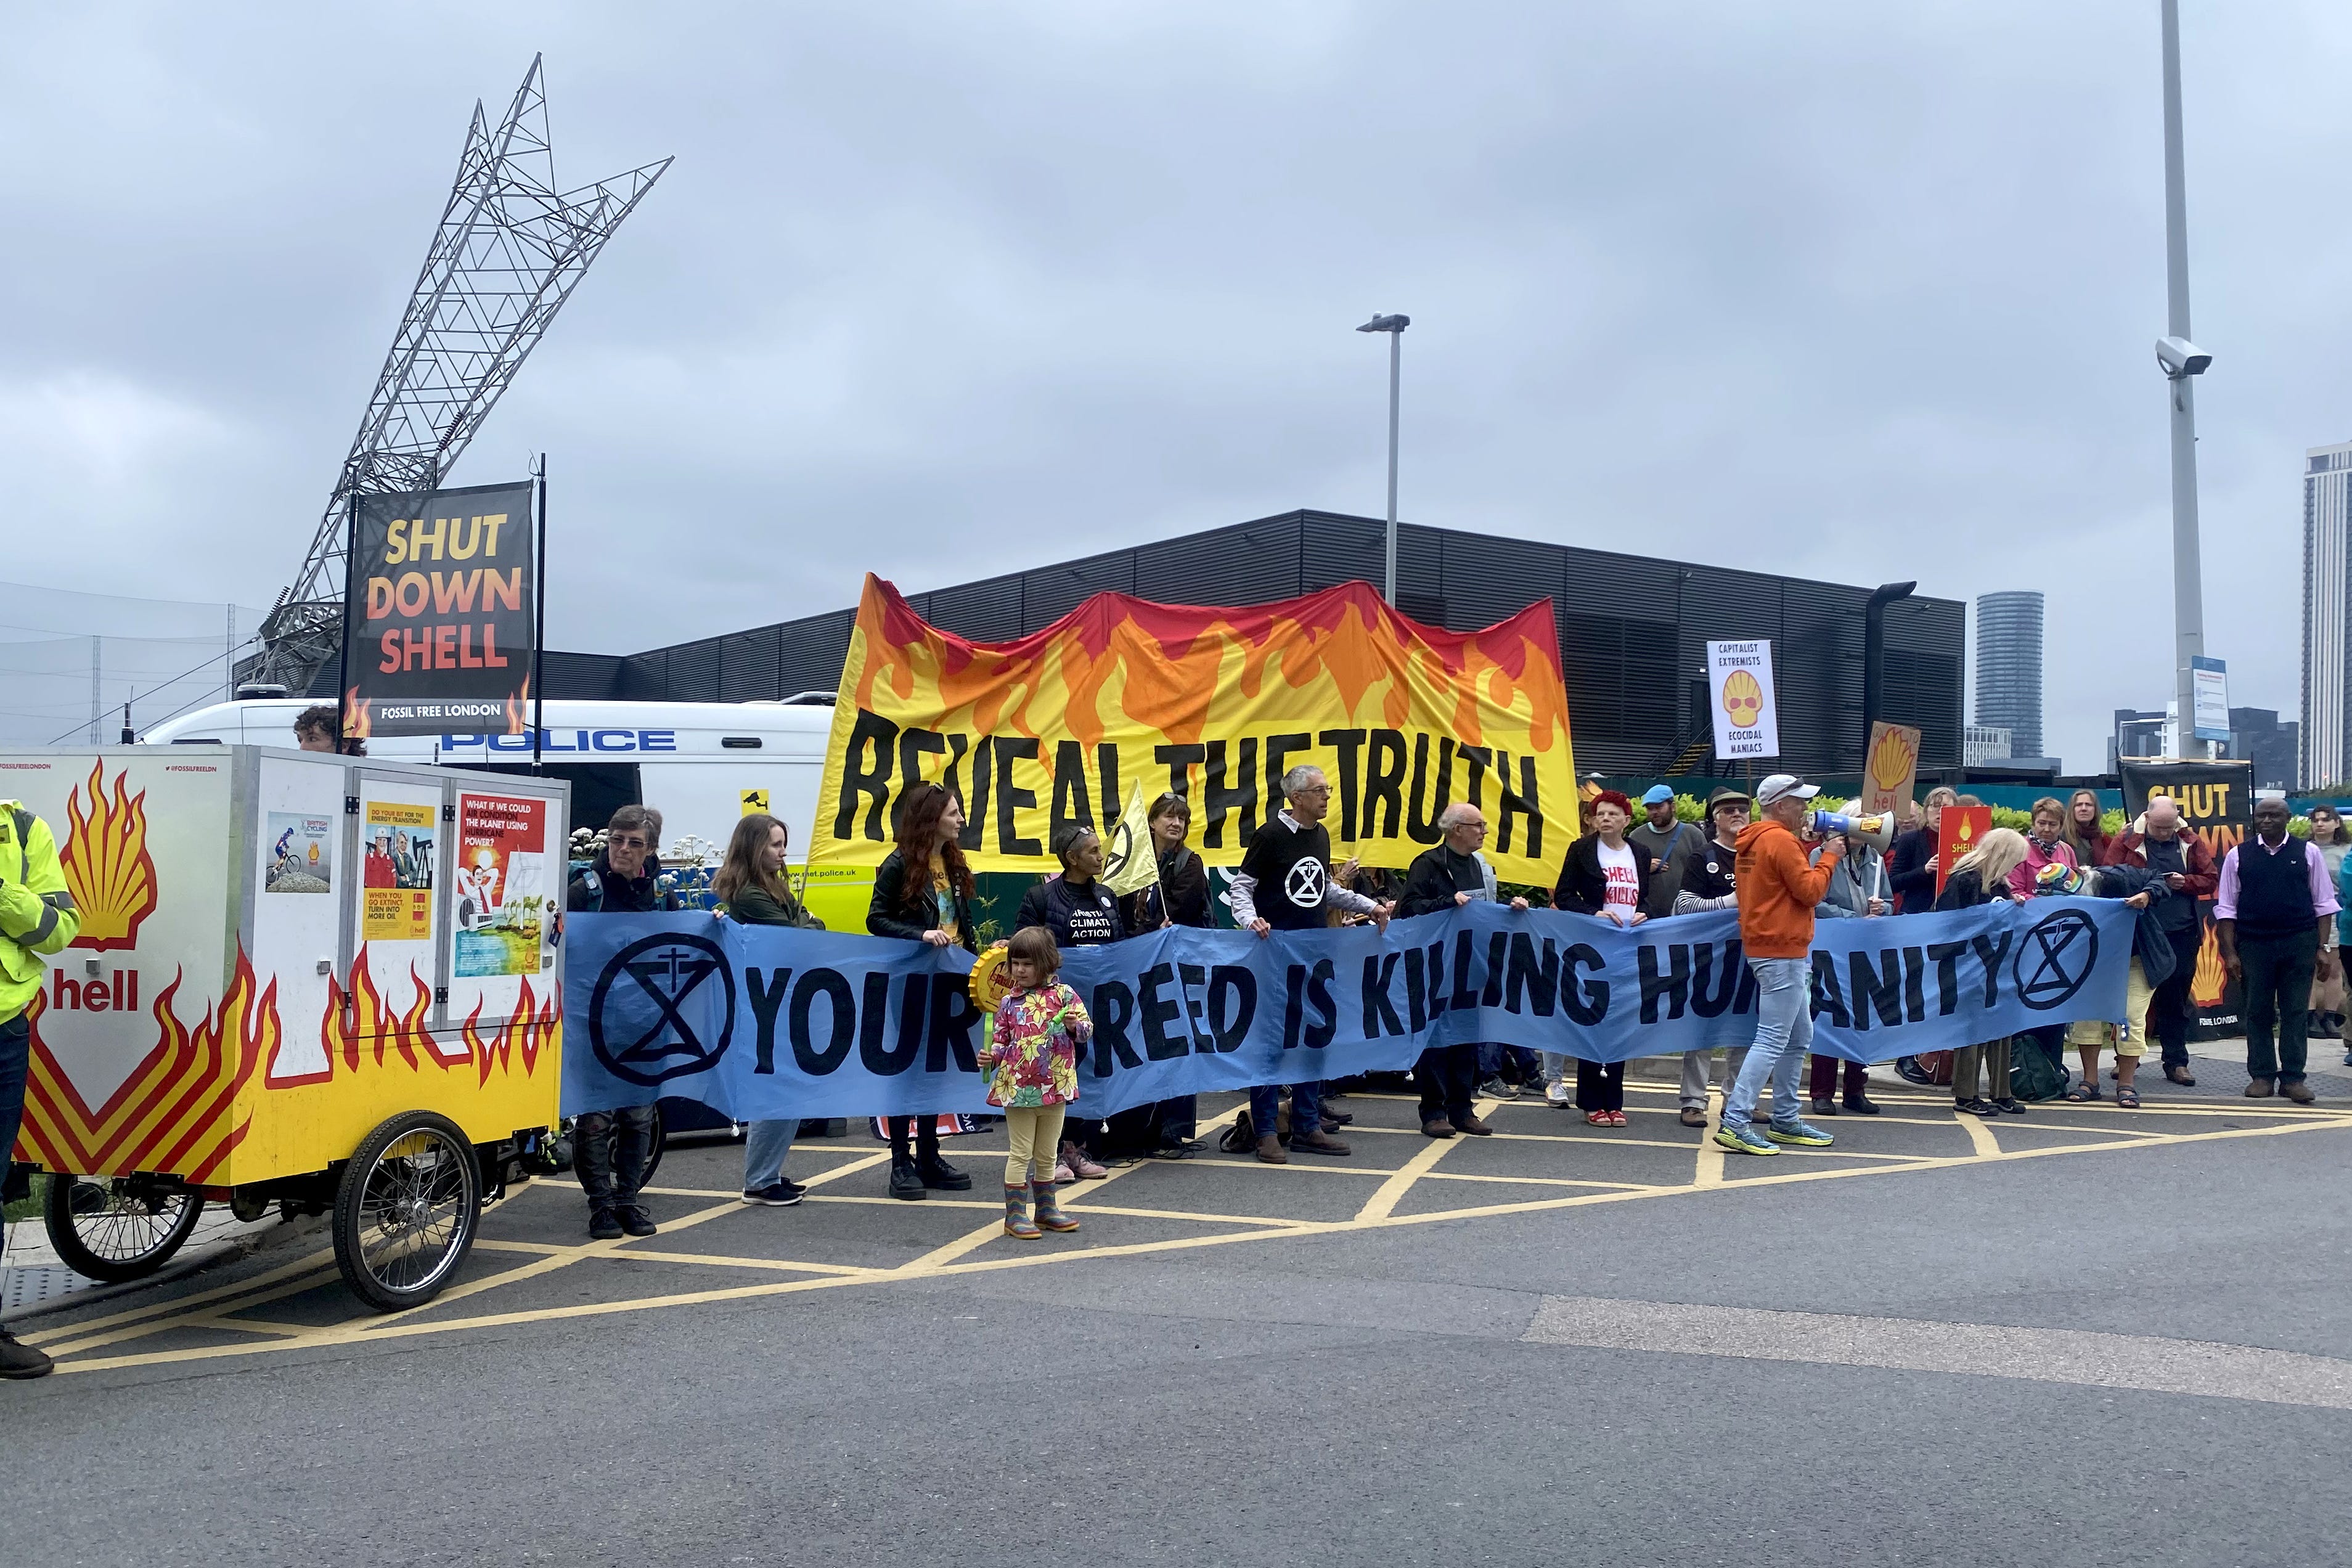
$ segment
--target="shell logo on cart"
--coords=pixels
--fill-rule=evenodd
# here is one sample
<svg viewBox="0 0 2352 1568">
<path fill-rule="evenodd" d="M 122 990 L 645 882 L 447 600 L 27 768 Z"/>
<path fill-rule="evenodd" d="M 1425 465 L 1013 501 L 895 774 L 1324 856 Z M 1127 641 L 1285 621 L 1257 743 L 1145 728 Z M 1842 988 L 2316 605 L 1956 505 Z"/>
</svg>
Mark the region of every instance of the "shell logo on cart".
<svg viewBox="0 0 2352 1568">
<path fill-rule="evenodd" d="M 61 867 L 81 918 L 81 931 L 71 946 L 103 951 L 134 948 L 140 926 L 157 905 L 156 869 L 147 847 L 146 792 L 128 795 L 127 771 L 116 773 L 110 800 L 103 788 L 103 762 L 94 763 L 87 783 L 91 803 L 84 812 L 79 786 L 68 798 L 68 832 L 60 851 Z"/>
</svg>

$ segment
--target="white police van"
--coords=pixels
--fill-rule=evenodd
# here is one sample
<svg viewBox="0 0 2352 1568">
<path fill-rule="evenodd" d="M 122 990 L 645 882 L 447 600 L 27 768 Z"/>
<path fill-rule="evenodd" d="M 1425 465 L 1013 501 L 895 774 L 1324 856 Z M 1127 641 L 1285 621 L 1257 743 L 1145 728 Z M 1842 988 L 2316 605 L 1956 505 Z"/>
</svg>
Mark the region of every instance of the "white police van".
<svg viewBox="0 0 2352 1568">
<path fill-rule="evenodd" d="M 741 815 L 763 809 L 788 824 L 795 883 L 801 883 L 833 712 L 831 693 L 811 693 L 781 701 L 716 703 L 550 700 L 544 704 L 540 745 L 543 773 L 572 782 L 572 826 L 601 827 L 620 805 L 641 802 L 662 812 L 666 859 L 690 837 L 721 850 Z M 141 737 L 142 743 L 239 743 L 292 747 L 294 718 L 314 701 L 275 697 L 220 703 L 164 722 Z M 531 772 L 532 736 L 452 732 L 429 736 L 370 738 L 366 748 L 371 757 L 509 773 Z M 836 929 L 862 930 L 869 873 L 849 872 L 807 888 L 811 907 Z"/>
</svg>

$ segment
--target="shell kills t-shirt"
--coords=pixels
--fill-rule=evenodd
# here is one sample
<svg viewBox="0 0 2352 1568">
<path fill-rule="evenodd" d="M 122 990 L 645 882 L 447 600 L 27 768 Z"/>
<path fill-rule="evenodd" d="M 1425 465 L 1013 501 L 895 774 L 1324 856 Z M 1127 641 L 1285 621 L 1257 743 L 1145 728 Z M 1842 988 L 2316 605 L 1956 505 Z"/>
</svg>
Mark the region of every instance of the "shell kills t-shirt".
<svg viewBox="0 0 2352 1568">
<path fill-rule="evenodd" d="M 1605 881 L 1604 906 L 1607 910 L 1614 912 L 1621 921 L 1629 920 L 1639 910 L 1639 884 L 1634 852 L 1630 845 L 1612 849 L 1605 842 L 1596 846 L 1597 856 Z"/>
</svg>

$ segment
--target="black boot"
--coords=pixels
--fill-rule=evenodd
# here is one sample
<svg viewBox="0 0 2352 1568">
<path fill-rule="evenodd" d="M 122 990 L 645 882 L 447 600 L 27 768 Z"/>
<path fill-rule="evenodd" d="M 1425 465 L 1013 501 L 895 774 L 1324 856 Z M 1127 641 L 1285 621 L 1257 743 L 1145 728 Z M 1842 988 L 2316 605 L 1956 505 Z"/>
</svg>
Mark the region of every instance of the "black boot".
<svg viewBox="0 0 2352 1568">
<path fill-rule="evenodd" d="M 0 1328 L 0 1378 L 17 1380 L 35 1378 L 48 1374 L 55 1368 L 52 1359 L 41 1351 L 20 1343 L 4 1328 Z"/>
<path fill-rule="evenodd" d="M 905 1200 L 919 1200 L 926 1197 L 927 1188 L 915 1162 L 903 1156 L 893 1155 L 887 1193 L 891 1197 Z"/>
<path fill-rule="evenodd" d="M 942 1158 L 935 1144 L 922 1147 L 916 1162 L 917 1177 L 924 1187 L 947 1191 L 968 1191 L 972 1184 L 971 1176 L 950 1165 Z"/>
<path fill-rule="evenodd" d="M 591 1199 L 588 1233 L 593 1240 L 610 1240 L 619 1238 L 624 1233 L 623 1226 L 614 1207 L 608 1199 Z"/>
</svg>

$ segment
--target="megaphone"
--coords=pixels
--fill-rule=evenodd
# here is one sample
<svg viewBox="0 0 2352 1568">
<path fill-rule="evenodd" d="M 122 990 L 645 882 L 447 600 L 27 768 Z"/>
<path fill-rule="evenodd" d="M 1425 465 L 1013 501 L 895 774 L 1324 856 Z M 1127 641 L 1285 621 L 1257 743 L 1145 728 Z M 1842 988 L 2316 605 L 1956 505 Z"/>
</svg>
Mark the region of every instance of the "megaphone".
<svg viewBox="0 0 2352 1568">
<path fill-rule="evenodd" d="M 1816 810 L 1811 814 L 1812 830 L 1822 837 L 1851 835 L 1884 853 L 1890 846 L 1895 830 L 1895 820 L 1891 815 L 1853 816 L 1824 810 Z"/>
</svg>

